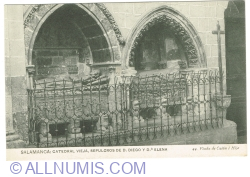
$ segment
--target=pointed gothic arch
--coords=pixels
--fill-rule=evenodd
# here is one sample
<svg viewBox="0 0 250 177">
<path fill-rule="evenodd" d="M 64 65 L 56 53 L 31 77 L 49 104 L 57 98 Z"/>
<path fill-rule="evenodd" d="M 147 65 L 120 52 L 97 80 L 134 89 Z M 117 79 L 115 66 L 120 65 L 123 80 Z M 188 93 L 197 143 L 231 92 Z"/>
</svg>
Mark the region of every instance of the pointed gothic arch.
<svg viewBox="0 0 250 177">
<path fill-rule="evenodd" d="M 95 21 L 97 26 L 101 29 L 103 35 L 106 39 L 110 51 L 111 61 L 109 62 L 114 62 L 119 63 L 121 59 L 120 45 L 124 45 L 124 41 L 120 31 L 114 19 L 110 13 L 107 9 L 103 4 L 94 4 L 91 3 L 87 4 L 75 4 L 80 8 L 87 13 L 89 17 L 90 17 Z M 44 5 L 35 5 L 30 7 L 24 15 L 24 28 L 25 48 L 26 60 L 28 65 L 32 65 L 32 53 L 35 41 L 37 36 L 40 29 L 44 23 L 53 13 L 65 4 L 46 4 Z M 92 37 L 94 36 L 89 36 Z"/>
<path fill-rule="evenodd" d="M 206 57 L 203 45 L 197 31 L 195 29 L 191 22 L 179 12 L 170 7 L 166 6 L 162 6 L 153 10 L 144 16 L 136 25 L 131 32 L 129 36 L 126 41 L 126 45 L 124 49 L 123 55 L 124 61 L 123 66 L 125 67 L 129 66 L 133 66 L 133 62 L 136 48 L 138 44 L 147 31 L 152 27 L 157 24 L 162 23 L 170 28 L 175 35 L 179 38 L 182 44 L 184 51 L 186 55 L 188 67 L 193 68 L 206 67 L 207 65 L 206 61 Z"/>
</svg>

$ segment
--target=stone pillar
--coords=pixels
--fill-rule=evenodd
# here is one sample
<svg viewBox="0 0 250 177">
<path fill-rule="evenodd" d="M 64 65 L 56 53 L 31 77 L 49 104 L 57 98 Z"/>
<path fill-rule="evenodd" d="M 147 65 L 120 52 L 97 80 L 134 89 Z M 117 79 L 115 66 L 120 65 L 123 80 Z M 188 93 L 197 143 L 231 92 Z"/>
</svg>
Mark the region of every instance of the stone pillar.
<svg viewBox="0 0 250 177">
<path fill-rule="evenodd" d="M 20 140 L 20 134 L 23 139 L 28 139 L 27 132 L 28 134 L 27 105 L 26 77 L 25 64 L 25 54 L 24 39 L 23 16 L 23 5 L 5 5 L 4 9 L 5 11 L 5 25 L 4 23 L 5 29 L 5 73 L 6 89 L 5 93 L 6 97 L 6 134 L 7 148 L 21 148 L 25 146 L 24 141 Z"/>
<path fill-rule="evenodd" d="M 29 142 L 32 143 L 29 145 L 29 149 L 30 148 L 35 144 L 31 145 L 33 143 L 34 143 L 34 139 L 38 139 L 36 137 L 36 133 L 33 133 L 34 125 L 31 125 L 31 120 L 29 119 L 33 119 L 35 118 L 34 116 L 34 112 L 31 108 L 33 107 L 34 103 L 34 97 L 30 95 L 34 95 L 32 94 L 31 93 L 28 97 L 29 101 L 28 105 L 30 109 L 30 112 L 28 112 L 29 117 L 28 118 L 29 125 L 28 126 L 29 136 L 28 134 L 29 138 Z M 27 67 L 26 65 L 26 70 L 28 75 L 27 84 L 27 85 L 29 89 L 33 89 L 33 79 L 35 72 L 35 65 L 28 65 Z"/>
<path fill-rule="evenodd" d="M 47 143 L 52 142 L 52 137 L 50 133 L 49 132 L 49 123 L 47 122 L 41 122 L 39 125 L 39 142 L 42 143 Z"/>
<path fill-rule="evenodd" d="M 110 128 L 112 127 L 109 127 L 109 119 L 107 115 L 104 115 L 100 117 L 96 125 L 97 127 L 97 131 L 104 133 L 109 132 L 110 130 L 114 131 Z"/>
<path fill-rule="evenodd" d="M 110 78 L 109 85 L 109 109 L 110 111 L 114 111 L 115 109 L 115 87 L 114 89 L 115 85 L 115 67 L 109 67 L 109 80 Z"/>
<path fill-rule="evenodd" d="M 134 67 L 128 67 L 127 69 L 123 70 L 122 71 L 122 75 L 125 76 L 135 76 L 137 72 Z"/>
<path fill-rule="evenodd" d="M 133 123 L 133 128 L 135 128 L 139 127 L 140 124 L 144 122 L 144 120 L 140 115 L 139 117 L 140 108 L 139 104 L 140 104 L 138 100 L 134 100 L 132 104 L 133 110 L 132 116 L 131 119 L 133 120 L 129 120 L 132 122 L 128 122 L 131 124 L 131 127 Z"/>
<path fill-rule="evenodd" d="M 124 98 L 123 98 L 125 101 L 127 112 L 123 121 L 123 125 L 124 129 L 128 129 L 132 128 L 133 116 L 137 115 L 138 118 L 138 112 L 135 113 L 135 115 L 130 115 L 131 113 L 128 111 L 134 107 L 134 101 L 139 101 L 137 100 L 133 100 L 131 93 L 133 92 L 131 86 L 131 85 L 134 75 L 135 77 L 137 72 L 134 67 L 129 67 L 127 68 L 122 70 L 121 75 L 122 84 L 123 83 L 125 84 L 124 89 Z M 138 120 L 139 122 L 139 119 Z"/>
<path fill-rule="evenodd" d="M 113 119 L 111 120 L 112 124 L 112 131 L 121 122 L 119 114 L 118 114 L 116 118 L 117 111 L 116 111 L 119 106 L 118 104 L 119 104 L 118 100 L 119 98 L 118 96 L 119 92 L 119 88 L 115 87 L 119 85 L 119 81 L 115 75 L 116 68 L 112 66 L 110 66 L 109 69 L 109 80 L 110 78 L 109 87 L 109 94 L 108 98 L 109 104 L 109 110 L 111 114 L 109 114 L 109 119 Z"/>
<path fill-rule="evenodd" d="M 67 137 L 70 139 L 78 138 L 82 138 L 82 135 L 80 125 L 80 120 L 75 120 L 71 119 L 68 125 L 68 132 Z"/>
<path fill-rule="evenodd" d="M 217 116 L 222 118 L 222 121 L 226 119 L 227 108 L 230 106 L 231 102 L 231 95 L 225 95 L 219 94 L 215 94 L 214 97 L 215 104 L 217 111 Z"/>
</svg>

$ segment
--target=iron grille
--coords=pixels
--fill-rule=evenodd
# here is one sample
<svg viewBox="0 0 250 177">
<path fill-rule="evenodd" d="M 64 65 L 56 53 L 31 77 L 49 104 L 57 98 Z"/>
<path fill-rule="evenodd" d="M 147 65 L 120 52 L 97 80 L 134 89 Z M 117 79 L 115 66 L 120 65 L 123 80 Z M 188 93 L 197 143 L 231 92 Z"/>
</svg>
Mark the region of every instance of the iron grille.
<svg viewBox="0 0 250 177">
<path fill-rule="evenodd" d="M 224 102 L 219 99 L 215 95 L 219 95 L 221 79 L 217 71 L 204 71 L 195 72 L 181 72 L 164 75 L 117 77 L 111 82 L 107 76 L 106 82 L 102 83 L 104 76 L 97 81 L 92 82 L 92 77 L 87 82 L 82 79 L 75 81 L 62 80 L 46 81 L 34 84 L 34 88 L 28 90 L 29 139 L 29 143 L 41 147 L 63 147 L 86 146 L 112 146 L 127 145 L 139 142 L 149 143 L 153 140 L 178 135 L 210 129 L 222 127 L 225 112 L 221 108 Z"/>
</svg>

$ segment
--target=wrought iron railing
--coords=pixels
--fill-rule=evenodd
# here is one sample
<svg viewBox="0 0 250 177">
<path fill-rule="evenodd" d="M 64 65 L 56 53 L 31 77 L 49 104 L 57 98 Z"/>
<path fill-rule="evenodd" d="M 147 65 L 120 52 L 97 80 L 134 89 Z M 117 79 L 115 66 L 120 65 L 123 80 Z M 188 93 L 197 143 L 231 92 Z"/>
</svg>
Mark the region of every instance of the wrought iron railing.
<svg viewBox="0 0 250 177">
<path fill-rule="evenodd" d="M 29 139 L 29 143 L 41 147 L 104 146 L 114 146 L 134 144 L 141 142 L 149 143 L 153 140 L 166 137 L 221 127 L 225 116 L 223 110 L 223 101 L 215 96 L 219 94 L 221 81 L 218 71 L 209 71 L 205 70 L 197 72 L 182 72 L 164 75 L 121 77 L 116 77 L 114 81 L 104 77 L 99 77 L 98 81 L 92 78 L 68 81 L 66 80 L 35 83 L 33 88 L 28 90 Z"/>
</svg>

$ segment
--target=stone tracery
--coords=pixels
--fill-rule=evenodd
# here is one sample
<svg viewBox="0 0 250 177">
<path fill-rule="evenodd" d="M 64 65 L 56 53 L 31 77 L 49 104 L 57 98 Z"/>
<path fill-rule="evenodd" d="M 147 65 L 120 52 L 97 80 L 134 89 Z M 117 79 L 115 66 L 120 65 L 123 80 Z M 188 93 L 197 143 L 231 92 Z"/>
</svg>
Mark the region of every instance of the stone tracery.
<svg viewBox="0 0 250 177">
<path fill-rule="evenodd" d="M 130 73 L 135 71 L 135 60 L 134 60 L 137 56 L 136 52 L 147 34 L 157 25 L 167 29 L 169 33 L 172 33 L 174 38 L 176 38 L 179 42 L 180 48 L 182 48 L 181 51 L 183 51 L 186 59 L 186 64 L 183 64 L 184 60 L 179 64 L 180 68 L 186 65 L 187 67 L 192 68 L 203 68 L 207 67 L 206 54 L 202 43 L 197 31 L 187 18 L 179 12 L 172 8 L 165 5 L 157 8 L 153 10 L 148 13 L 142 18 L 138 22 L 131 31 L 126 41 L 126 44 L 123 50 L 123 55 L 124 61 L 123 63 L 124 73 Z"/>
<path fill-rule="evenodd" d="M 174 19 L 165 15 L 161 15 L 152 19 L 146 24 L 144 26 L 140 32 L 137 35 L 131 48 L 129 60 L 130 66 L 133 64 L 134 56 L 134 51 L 141 39 L 148 30 L 153 26 L 158 23 L 164 23 L 164 26 L 166 26 L 170 27 L 171 30 L 173 30 L 175 35 L 180 38 L 184 47 L 185 52 L 187 56 L 188 60 L 189 67 L 194 67 L 198 65 L 198 56 L 196 48 L 191 38 L 186 30 L 182 27 L 180 23 L 179 23 Z"/>
</svg>

